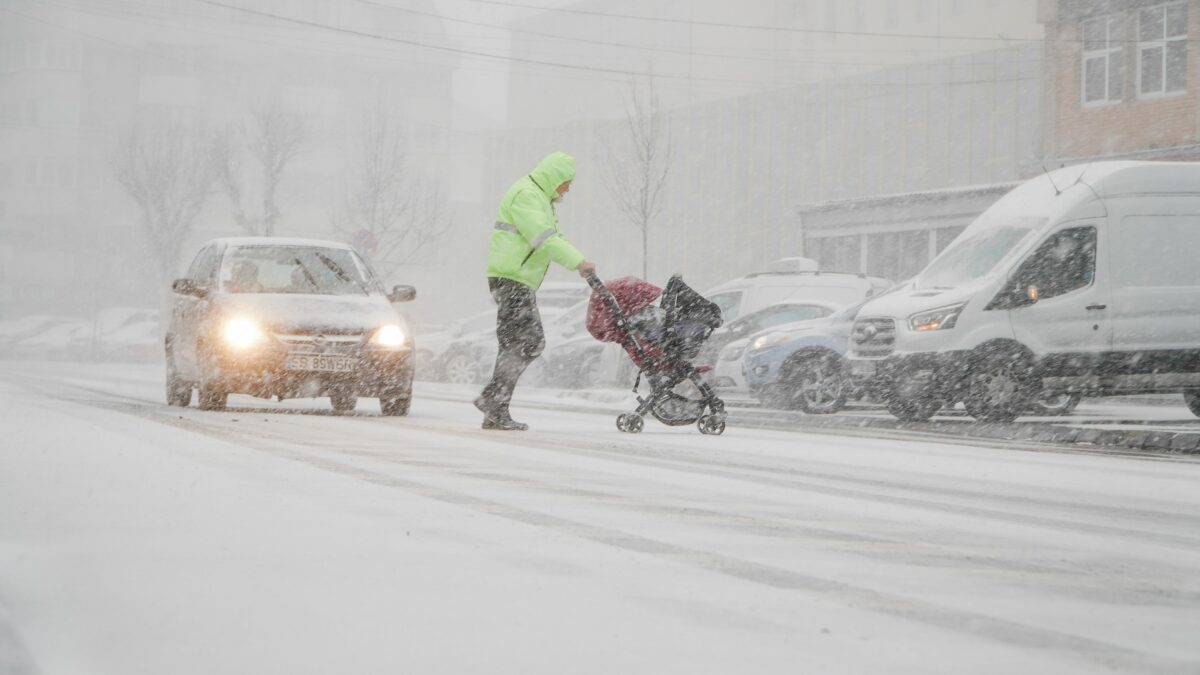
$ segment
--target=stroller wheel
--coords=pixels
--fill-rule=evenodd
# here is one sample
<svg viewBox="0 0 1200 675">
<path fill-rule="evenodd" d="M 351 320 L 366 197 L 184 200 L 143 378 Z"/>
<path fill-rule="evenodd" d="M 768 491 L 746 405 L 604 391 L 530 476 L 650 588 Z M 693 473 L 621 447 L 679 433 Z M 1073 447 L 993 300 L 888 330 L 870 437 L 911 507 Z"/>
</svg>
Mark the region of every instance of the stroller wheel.
<svg viewBox="0 0 1200 675">
<path fill-rule="evenodd" d="M 726 427 L 724 416 L 714 415 L 701 416 L 697 421 L 698 430 L 703 434 L 708 435 L 719 435 L 723 433 Z"/>
<path fill-rule="evenodd" d="M 616 424 L 618 429 L 623 432 L 630 433 L 637 433 L 641 432 L 644 426 L 644 422 L 643 418 L 633 413 L 622 413 L 616 419 Z"/>
</svg>

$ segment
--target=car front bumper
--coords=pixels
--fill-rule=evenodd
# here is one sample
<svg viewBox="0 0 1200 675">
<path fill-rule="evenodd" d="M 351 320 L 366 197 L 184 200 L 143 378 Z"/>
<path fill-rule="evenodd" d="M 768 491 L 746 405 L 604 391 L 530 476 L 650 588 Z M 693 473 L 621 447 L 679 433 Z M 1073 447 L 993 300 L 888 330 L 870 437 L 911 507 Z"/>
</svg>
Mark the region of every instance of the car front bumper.
<svg viewBox="0 0 1200 675">
<path fill-rule="evenodd" d="M 262 397 L 278 396 L 284 398 L 328 395 L 335 392 L 339 394 L 372 397 L 386 396 L 403 398 L 409 396 L 412 386 L 414 357 L 411 349 L 387 350 L 357 346 L 351 349 L 320 351 L 290 349 L 272 346 L 248 351 L 216 350 L 210 356 L 205 378 L 229 393 L 245 393 Z"/>
</svg>

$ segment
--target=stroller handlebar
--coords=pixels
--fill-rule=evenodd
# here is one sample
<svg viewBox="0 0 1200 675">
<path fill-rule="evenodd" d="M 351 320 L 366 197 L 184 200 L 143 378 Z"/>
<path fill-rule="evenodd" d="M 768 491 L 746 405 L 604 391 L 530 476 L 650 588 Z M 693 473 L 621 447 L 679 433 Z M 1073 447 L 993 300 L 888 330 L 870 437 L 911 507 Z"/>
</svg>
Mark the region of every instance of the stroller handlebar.
<svg viewBox="0 0 1200 675">
<path fill-rule="evenodd" d="M 585 281 L 596 291 L 605 291 L 606 289 L 603 283 L 595 273 L 594 271 L 590 271 L 585 274 Z"/>
</svg>

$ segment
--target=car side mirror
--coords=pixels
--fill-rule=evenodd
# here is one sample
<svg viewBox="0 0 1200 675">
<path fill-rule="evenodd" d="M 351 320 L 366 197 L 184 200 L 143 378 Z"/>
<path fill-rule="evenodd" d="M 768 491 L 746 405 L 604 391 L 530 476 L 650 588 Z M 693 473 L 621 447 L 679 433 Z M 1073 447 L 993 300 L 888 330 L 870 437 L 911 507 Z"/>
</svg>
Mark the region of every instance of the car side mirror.
<svg viewBox="0 0 1200 675">
<path fill-rule="evenodd" d="M 396 285 L 393 289 L 387 296 L 390 302 L 408 302 L 416 299 L 417 292 L 414 287 L 406 285 Z"/>
<path fill-rule="evenodd" d="M 180 295 L 187 295 L 199 298 L 206 298 L 209 292 L 207 288 L 203 285 L 190 278 L 175 279 L 172 285 L 173 292 Z"/>
</svg>

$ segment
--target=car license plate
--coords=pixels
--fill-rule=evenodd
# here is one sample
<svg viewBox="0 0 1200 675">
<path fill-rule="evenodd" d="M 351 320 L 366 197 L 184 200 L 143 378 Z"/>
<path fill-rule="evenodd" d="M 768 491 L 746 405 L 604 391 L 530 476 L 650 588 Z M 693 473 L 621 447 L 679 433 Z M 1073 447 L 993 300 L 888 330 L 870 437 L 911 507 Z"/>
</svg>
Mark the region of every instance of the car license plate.
<svg viewBox="0 0 1200 675">
<path fill-rule="evenodd" d="M 298 353 L 300 354 L 289 354 L 285 362 L 285 369 L 290 370 L 328 372 L 351 372 L 357 367 L 357 359 L 347 356 L 312 354 Z"/>
<path fill-rule="evenodd" d="M 873 361 L 869 361 L 851 360 L 851 374 L 855 377 L 861 378 L 875 376 L 878 365 Z"/>
</svg>

